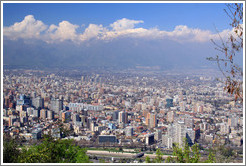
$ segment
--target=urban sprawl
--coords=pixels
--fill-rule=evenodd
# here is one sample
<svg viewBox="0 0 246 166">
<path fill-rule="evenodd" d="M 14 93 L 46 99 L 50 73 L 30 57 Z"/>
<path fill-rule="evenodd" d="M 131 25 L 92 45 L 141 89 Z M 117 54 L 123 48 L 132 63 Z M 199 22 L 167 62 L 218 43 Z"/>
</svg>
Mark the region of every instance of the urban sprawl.
<svg viewBox="0 0 246 166">
<path fill-rule="evenodd" d="M 207 150 L 215 145 L 220 144 L 229 146 L 237 151 L 243 150 L 243 104 L 239 101 L 235 101 L 233 97 L 224 91 L 224 86 L 222 82 L 217 81 L 215 77 L 166 73 L 165 74 L 145 71 L 125 72 L 104 72 L 96 73 L 90 72 L 79 75 L 70 75 L 66 73 L 57 73 L 33 70 L 5 70 L 3 77 L 3 129 L 5 134 L 9 134 L 12 137 L 21 137 L 26 145 L 36 143 L 42 138 L 44 134 L 50 134 L 53 138 L 68 139 L 74 139 L 79 145 L 93 149 L 102 147 L 121 148 L 126 154 L 132 152 L 150 154 L 155 149 L 159 148 L 168 154 L 172 153 L 173 143 L 183 144 L 185 137 L 190 145 L 198 143 L 203 150 L 201 155 L 208 155 Z M 103 157 L 111 161 L 110 155 L 117 159 L 112 152 L 108 157 L 106 152 L 100 154 L 100 150 L 96 151 L 88 150 L 87 154 L 91 156 Z M 64 129 L 60 129 L 61 123 Z M 237 159 L 242 162 L 242 158 Z"/>
</svg>

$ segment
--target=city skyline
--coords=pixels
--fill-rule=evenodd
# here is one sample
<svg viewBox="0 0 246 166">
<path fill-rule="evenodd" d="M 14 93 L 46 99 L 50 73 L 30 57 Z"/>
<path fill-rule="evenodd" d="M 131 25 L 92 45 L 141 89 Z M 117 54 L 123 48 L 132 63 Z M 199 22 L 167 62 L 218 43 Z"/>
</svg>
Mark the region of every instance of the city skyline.
<svg viewBox="0 0 246 166">
<path fill-rule="evenodd" d="M 1 90 L 1 113 L 2 147 L 1 164 L 10 163 L 123 163 L 162 163 L 163 165 L 171 163 L 218 163 L 245 164 L 245 96 L 244 92 L 245 66 L 244 14 L 245 2 L 238 1 L 234 3 L 188 2 L 121 2 L 117 1 L 111 2 L 101 2 L 19 2 L 1 2 L 2 14 L 1 39 L 2 43 L 1 61 Z"/>
</svg>

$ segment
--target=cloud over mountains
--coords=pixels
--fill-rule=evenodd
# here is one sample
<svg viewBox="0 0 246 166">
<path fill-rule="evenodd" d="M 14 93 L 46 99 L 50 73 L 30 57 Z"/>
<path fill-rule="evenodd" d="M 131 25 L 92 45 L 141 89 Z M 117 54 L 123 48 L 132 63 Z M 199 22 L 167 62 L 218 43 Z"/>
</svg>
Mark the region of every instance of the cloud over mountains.
<svg viewBox="0 0 246 166">
<path fill-rule="evenodd" d="M 56 42 L 62 42 L 68 40 L 72 41 L 76 43 L 82 43 L 88 41 L 86 40 L 95 39 L 105 41 L 119 38 L 120 37 L 142 38 L 153 39 L 167 39 L 180 42 L 206 42 L 212 39 L 218 38 L 218 34 L 212 34 L 209 30 L 205 30 L 190 28 L 185 25 L 177 25 L 173 31 L 160 30 L 156 28 L 147 29 L 142 27 L 136 29 L 135 25 L 142 24 L 145 22 L 142 20 L 132 20 L 125 18 L 120 19 L 105 27 L 102 25 L 93 24 L 89 24 L 87 28 L 82 32 L 78 32 L 79 25 L 72 24 L 68 21 L 63 21 L 56 25 L 46 25 L 41 21 L 36 19 L 31 15 L 27 15 L 23 21 L 15 23 L 14 25 L 8 27 L 4 27 L 3 32 L 4 37 L 15 40 L 20 38 L 25 39 L 37 39 L 45 41 L 49 43 Z M 220 34 L 223 38 L 231 31 L 227 29 L 221 32 Z"/>
<path fill-rule="evenodd" d="M 211 67 L 211 62 L 207 62 L 206 58 L 215 55 L 214 45 L 210 41 L 210 39 L 219 40 L 219 34 L 214 34 L 208 30 L 203 30 L 195 28 L 190 28 L 185 25 L 178 25 L 171 31 L 167 31 L 156 28 L 144 28 L 144 20 L 132 20 L 125 18 L 120 19 L 108 25 L 89 24 L 82 32 L 83 25 L 77 25 L 73 24 L 68 21 L 63 21 L 56 25 L 47 25 L 40 20 L 36 20 L 33 15 L 27 15 L 24 20 L 3 28 L 4 43 L 3 41 L 4 64 L 9 65 L 25 65 L 41 67 L 67 67 L 65 66 L 80 67 L 84 66 L 91 67 L 101 67 L 108 66 L 120 68 L 130 68 L 138 66 L 159 66 L 163 69 L 182 67 L 185 68 L 196 68 Z M 231 30 L 226 29 L 219 33 L 222 38 L 226 38 Z"/>
</svg>

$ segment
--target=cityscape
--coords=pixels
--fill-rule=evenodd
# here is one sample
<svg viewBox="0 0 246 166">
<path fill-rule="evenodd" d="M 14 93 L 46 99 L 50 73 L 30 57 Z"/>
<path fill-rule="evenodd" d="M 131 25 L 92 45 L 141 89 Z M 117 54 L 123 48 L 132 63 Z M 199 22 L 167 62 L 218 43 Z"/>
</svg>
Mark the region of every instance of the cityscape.
<svg viewBox="0 0 246 166">
<path fill-rule="evenodd" d="M 240 164 L 244 163 L 244 116 L 243 99 L 227 85 L 228 79 L 223 71 L 219 70 L 217 64 L 206 59 L 214 51 L 205 51 L 212 48 L 200 44 L 208 41 L 206 34 L 210 37 L 217 36 L 214 33 L 197 29 L 187 30 L 187 26 L 182 26 L 179 35 L 164 34 L 169 32 L 159 30 L 136 28 L 135 24 L 144 23 L 140 20 L 134 20 L 122 19 L 110 24 L 112 31 L 101 25 L 90 24 L 83 34 L 77 34 L 76 26 L 64 21 L 57 26 L 53 24 L 49 27 L 29 13 L 22 22 L 4 23 L 3 35 L 2 100 L 1 112 L 2 132 L 2 163 L 119 163 L 164 163 L 233 163 Z M 21 3 L 14 4 L 2 3 L 6 13 L 4 19 L 8 19 L 8 14 L 17 7 L 24 11 L 26 10 Z M 183 53 L 184 59 L 180 54 L 186 50 L 187 45 L 196 47 L 197 42 L 202 53 L 200 58 L 193 57 L 197 53 L 196 49 L 190 50 L 189 54 Z M 234 55 L 234 60 L 241 67 L 243 57 L 240 51 Z M 111 10 L 110 5 L 127 5 L 130 10 L 131 4 L 80 4 L 81 6 L 105 5 Z M 160 43 L 167 39 L 169 48 L 174 43 L 173 49 L 159 49 Z M 234 73 L 239 71 L 238 67 L 232 74 L 231 78 L 235 77 L 237 82 L 243 81 L 243 73 L 238 77 Z M 195 40 L 188 41 L 186 36 L 182 36 L 185 30 L 190 32 Z M 160 51 L 167 53 L 170 57 L 162 59 Z M 205 4 L 213 6 L 217 12 L 217 5 L 223 8 L 223 4 Z M 158 39 L 154 38 L 148 41 L 148 37 L 158 33 Z M 26 4 L 36 10 L 37 4 Z M 42 9 L 50 4 L 39 4 Z M 131 44 L 133 48 L 126 48 Z M 173 40 L 166 38 L 172 36 Z M 126 55 L 129 51 L 133 54 Z M 228 32 L 223 30 L 221 34 Z M 198 32 L 197 37 L 193 35 Z"/>
</svg>

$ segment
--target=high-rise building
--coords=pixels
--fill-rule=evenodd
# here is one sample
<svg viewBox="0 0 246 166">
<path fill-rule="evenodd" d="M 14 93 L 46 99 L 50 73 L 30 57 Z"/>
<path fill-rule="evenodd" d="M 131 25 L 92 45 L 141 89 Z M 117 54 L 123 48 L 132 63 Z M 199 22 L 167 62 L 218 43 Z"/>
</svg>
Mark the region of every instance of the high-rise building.
<svg viewBox="0 0 246 166">
<path fill-rule="evenodd" d="M 28 97 L 23 94 L 22 93 L 19 97 L 19 99 L 17 101 L 17 105 L 30 105 L 31 102 L 30 97 Z"/>
<path fill-rule="evenodd" d="M 95 131 L 96 122 L 95 121 L 91 121 L 90 124 L 90 129 L 91 131 Z"/>
<path fill-rule="evenodd" d="M 175 125 L 175 129 L 174 142 L 178 143 L 180 146 L 183 146 L 183 141 L 186 136 L 185 129 L 185 123 L 182 121 L 178 121 Z"/>
<path fill-rule="evenodd" d="M 34 108 L 33 107 L 29 107 L 28 106 L 27 111 L 28 116 L 33 115 Z"/>
<path fill-rule="evenodd" d="M 82 124 L 83 127 L 87 127 L 87 123 L 88 119 L 87 116 L 83 115 L 80 116 L 80 117 Z"/>
<path fill-rule="evenodd" d="M 131 126 L 128 126 L 128 128 L 127 126 L 125 130 L 126 136 L 133 136 L 133 127 Z"/>
<path fill-rule="evenodd" d="M 168 135 L 163 135 L 162 138 L 162 145 L 166 146 L 168 149 L 171 149 L 173 145 L 173 137 L 169 137 Z"/>
<path fill-rule="evenodd" d="M 40 112 L 40 118 L 45 120 L 47 117 L 47 110 L 45 109 L 41 109 Z"/>
<path fill-rule="evenodd" d="M 148 127 L 150 123 L 150 113 L 151 115 L 150 111 L 149 114 L 148 112 L 145 118 L 145 123 Z"/>
<path fill-rule="evenodd" d="M 173 106 L 173 99 L 169 98 L 167 98 L 166 101 L 166 108 L 174 107 Z"/>
<path fill-rule="evenodd" d="M 152 113 L 148 113 L 146 119 L 146 124 L 149 128 L 153 128 L 157 126 L 157 123 L 156 114 Z"/>
<path fill-rule="evenodd" d="M 158 125 L 157 124 L 156 114 L 151 113 L 150 116 L 150 122 L 149 126 L 150 128 L 154 128 Z"/>
<path fill-rule="evenodd" d="M 191 128 L 187 128 L 187 127 L 184 122 L 185 121 L 178 121 L 173 124 L 169 124 L 166 135 L 163 135 L 162 139 L 162 143 L 163 145 L 169 147 L 167 148 L 172 148 L 173 143 L 177 143 L 181 146 L 185 145 L 184 144 L 184 138 L 186 138 L 189 144 L 193 144 L 195 140 L 195 131 Z"/>
<path fill-rule="evenodd" d="M 51 120 L 54 119 L 54 111 L 50 110 L 48 110 L 47 113 L 47 119 Z"/>
<path fill-rule="evenodd" d="M 71 119 L 71 111 L 66 111 L 62 112 L 62 122 L 68 123 Z"/>
<path fill-rule="evenodd" d="M 121 111 L 120 113 L 119 111 L 118 117 L 119 123 L 124 123 L 124 124 L 128 123 L 128 117 L 126 112 L 125 111 Z"/>
<path fill-rule="evenodd" d="M 33 110 L 33 115 L 34 117 L 38 117 L 39 119 L 40 115 L 40 110 L 35 110 L 37 109 Z"/>
<path fill-rule="evenodd" d="M 145 137 L 146 145 L 152 145 L 155 141 L 153 132 L 152 134 L 147 134 Z"/>
<path fill-rule="evenodd" d="M 146 118 L 149 112 L 149 110 L 145 109 L 143 111 L 143 116 Z"/>
<path fill-rule="evenodd" d="M 157 130 L 155 133 L 155 140 L 158 141 L 162 139 L 162 131 L 161 130 Z"/>
<path fill-rule="evenodd" d="M 114 121 L 118 120 L 119 111 L 117 110 L 113 112 L 112 117 L 113 122 Z"/>
<path fill-rule="evenodd" d="M 36 109 L 40 108 L 40 109 L 44 108 L 44 98 L 41 98 L 40 96 L 38 97 L 37 97 L 32 100 L 32 104 Z"/>
<path fill-rule="evenodd" d="M 51 110 L 58 114 L 59 114 L 59 113 L 63 108 L 63 100 L 57 99 L 52 99 L 51 102 Z"/>
</svg>

